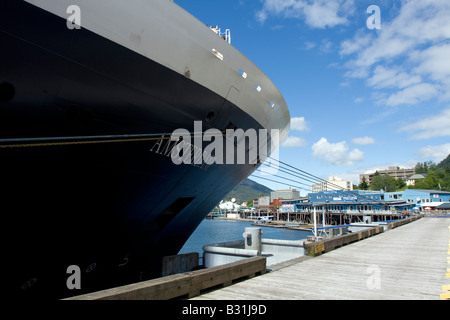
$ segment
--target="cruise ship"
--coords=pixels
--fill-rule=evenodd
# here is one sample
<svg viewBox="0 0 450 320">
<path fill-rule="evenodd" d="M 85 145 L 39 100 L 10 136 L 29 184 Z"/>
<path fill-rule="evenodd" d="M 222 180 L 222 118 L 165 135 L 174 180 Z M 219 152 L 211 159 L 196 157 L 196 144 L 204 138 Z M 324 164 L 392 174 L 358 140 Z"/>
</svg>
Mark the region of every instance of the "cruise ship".
<svg viewBox="0 0 450 320">
<path fill-rule="evenodd" d="M 261 163 L 227 164 L 175 164 L 171 157 L 168 137 L 178 128 L 196 134 L 196 124 L 201 124 L 202 133 L 212 128 L 224 133 L 228 129 L 279 130 L 279 139 L 271 139 L 269 152 L 275 150 L 288 135 L 290 128 L 289 110 L 279 90 L 261 70 L 220 35 L 170 0 L 0 0 L 0 168 L 3 271 L 8 296 L 17 298 L 58 299 L 145 280 L 161 276 L 161 262 L 164 256 L 175 255 L 205 217 L 225 196 L 258 168 Z M 68 286 L 71 266 L 77 266 L 81 272 L 79 289 Z"/>
</svg>

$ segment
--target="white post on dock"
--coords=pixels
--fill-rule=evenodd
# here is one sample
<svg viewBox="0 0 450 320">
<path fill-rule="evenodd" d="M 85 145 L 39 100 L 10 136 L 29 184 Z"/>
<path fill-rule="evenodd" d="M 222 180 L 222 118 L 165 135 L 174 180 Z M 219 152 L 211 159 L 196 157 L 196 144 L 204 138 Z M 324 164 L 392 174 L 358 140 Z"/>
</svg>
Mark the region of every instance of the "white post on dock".
<svg viewBox="0 0 450 320">
<path fill-rule="evenodd" d="M 322 209 L 322 223 L 324 229 L 325 227 L 325 206 L 323 206 Z"/>
<path fill-rule="evenodd" d="M 313 209 L 314 221 L 314 234 L 317 238 L 317 224 L 316 211 L 316 207 L 317 206 L 313 205 Z"/>
<path fill-rule="evenodd" d="M 262 242 L 261 237 L 262 239 L 262 229 L 260 228 L 253 228 L 249 227 L 251 228 L 245 228 L 245 233 L 244 231 L 243 236 L 245 239 L 245 249 L 248 250 L 257 250 L 259 255 L 261 254 Z"/>
</svg>

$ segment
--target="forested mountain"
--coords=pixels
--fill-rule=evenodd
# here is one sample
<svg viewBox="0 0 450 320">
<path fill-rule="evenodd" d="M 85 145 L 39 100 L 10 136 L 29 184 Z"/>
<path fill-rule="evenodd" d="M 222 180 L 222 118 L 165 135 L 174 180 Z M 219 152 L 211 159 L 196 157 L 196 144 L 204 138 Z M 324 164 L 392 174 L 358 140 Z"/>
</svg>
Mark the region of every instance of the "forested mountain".
<svg viewBox="0 0 450 320">
<path fill-rule="evenodd" d="M 437 168 L 449 168 L 450 166 L 450 155 L 449 153 L 448 157 L 441 162 L 437 165 Z"/>
<path fill-rule="evenodd" d="M 230 200 L 235 197 L 236 203 L 240 204 L 243 202 L 249 202 L 258 197 L 262 194 L 269 196 L 273 190 L 265 186 L 253 181 L 249 179 L 245 179 L 241 184 L 228 194 L 225 200 Z"/>
<path fill-rule="evenodd" d="M 416 181 L 415 186 L 409 187 L 415 189 L 426 189 L 435 190 L 450 191 L 450 155 L 438 164 L 437 165 L 431 161 L 416 164 L 416 173 L 426 174 L 426 177 L 424 181 Z"/>
</svg>

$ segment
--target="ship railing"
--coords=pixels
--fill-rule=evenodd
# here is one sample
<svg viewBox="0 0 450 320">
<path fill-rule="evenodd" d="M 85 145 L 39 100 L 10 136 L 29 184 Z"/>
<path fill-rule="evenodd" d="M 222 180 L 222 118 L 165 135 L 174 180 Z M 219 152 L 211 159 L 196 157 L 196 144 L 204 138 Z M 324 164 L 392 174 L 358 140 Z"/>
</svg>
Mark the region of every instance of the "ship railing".
<svg viewBox="0 0 450 320">
<path fill-rule="evenodd" d="M 221 30 L 222 29 L 217 26 L 213 27 L 214 26 L 210 26 L 210 29 L 222 38 L 227 42 L 230 44 L 231 44 L 231 31 L 230 29 L 226 29 L 223 33 Z"/>
</svg>

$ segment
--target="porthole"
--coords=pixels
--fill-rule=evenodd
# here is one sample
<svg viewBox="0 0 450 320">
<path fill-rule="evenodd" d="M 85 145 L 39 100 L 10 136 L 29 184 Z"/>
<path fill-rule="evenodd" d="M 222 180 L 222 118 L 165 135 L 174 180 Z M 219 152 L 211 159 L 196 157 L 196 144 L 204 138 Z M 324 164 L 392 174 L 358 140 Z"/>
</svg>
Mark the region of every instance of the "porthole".
<svg viewBox="0 0 450 320">
<path fill-rule="evenodd" d="M 207 117 L 205 119 L 207 123 L 212 123 L 210 122 L 214 121 L 215 117 L 215 113 L 214 111 L 210 111 L 206 116 Z"/>
<path fill-rule="evenodd" d="M 95 269 L 97 265 L 96 263 L 93 263 L 86 268 L 86 273 L 90 273 Z"/>
<path fill-rule="evenodd" d="M 36 284 L 37 280 L 37 278 L 33 278 L 29 280 L 24 283 L 23 284 L 21 287 L 22 290 L 24 290 L 28 289 Z"/>
<path fill-rule="evenodd" d="M 185 77 L 189 79 L 191 76 L 191 72 L 189 68 L 187 67 L 186 66 L 184 73 Z"/>
</svg>

